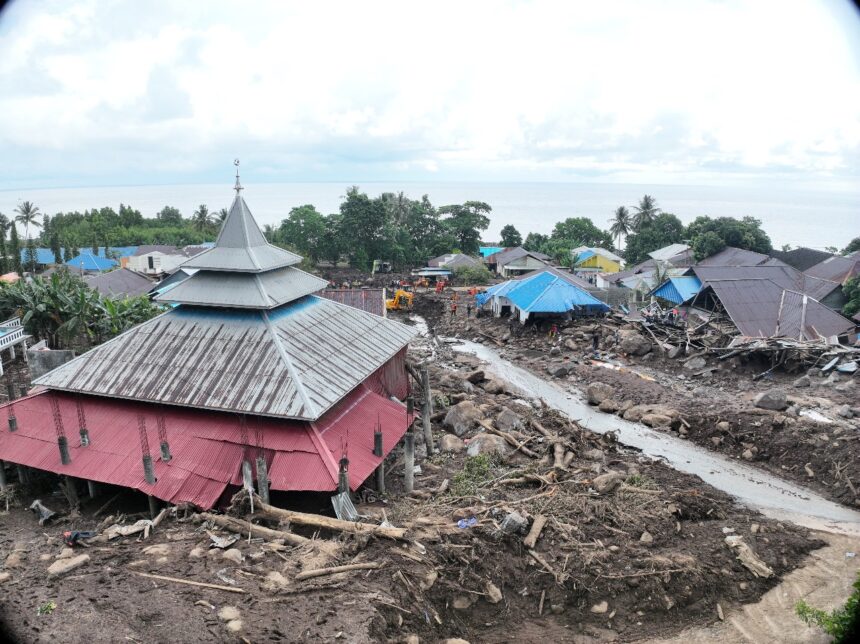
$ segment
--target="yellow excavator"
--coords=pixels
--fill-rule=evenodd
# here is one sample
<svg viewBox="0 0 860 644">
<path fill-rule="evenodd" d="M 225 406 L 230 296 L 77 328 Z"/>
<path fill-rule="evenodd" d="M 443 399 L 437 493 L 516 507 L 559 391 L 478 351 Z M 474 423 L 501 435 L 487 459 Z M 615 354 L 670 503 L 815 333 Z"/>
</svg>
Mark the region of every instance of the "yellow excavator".
<svg viewBox="0 0 860 644">
<path fill-rule="evenodd" d="M 388 310 L 412 310 L 414 294 L 403 289 L 397 289 L 393 297 L 385 301 L 387 311 Z"/>
</svg>

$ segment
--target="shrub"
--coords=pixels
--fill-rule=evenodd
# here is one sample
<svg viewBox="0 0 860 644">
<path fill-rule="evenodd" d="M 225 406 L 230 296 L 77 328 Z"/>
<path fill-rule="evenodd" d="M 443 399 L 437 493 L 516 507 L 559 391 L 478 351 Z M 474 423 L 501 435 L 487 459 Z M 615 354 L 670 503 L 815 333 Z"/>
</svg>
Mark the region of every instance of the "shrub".
<svg viewBox="0 0 860 644">
<path fill-rule="evenodd" d="M 802 600 L 795 605 L 795 612 L 807 625 L 817 625 L 833 638 L 833 644 L 845 644 L 858 641 L 860 634 L 860 575 L 853 585 L 854 589 L 844 606 L 828 612 L 812 607 Z"/>
<path fill-rule="evenodd" d="M 490 456 L 485 454 L 481 454 L 476 456 L 467 456 L 465 460 L 463 470 L 453 476 L 451 488 L 451 494 L 455 496 L 467 496 L 474 495 L 479 487 L 489 479 L 492 463 Z"/>
<path fill-rule="evenodd" d="M 465 284 L 482 285 L 487 284 L 492 277 L 491 272 L 482 264 L 477 265 L 466 265 L 458 266 L 453 269 L 453 277 L 458 283 Z"/>
</svg>

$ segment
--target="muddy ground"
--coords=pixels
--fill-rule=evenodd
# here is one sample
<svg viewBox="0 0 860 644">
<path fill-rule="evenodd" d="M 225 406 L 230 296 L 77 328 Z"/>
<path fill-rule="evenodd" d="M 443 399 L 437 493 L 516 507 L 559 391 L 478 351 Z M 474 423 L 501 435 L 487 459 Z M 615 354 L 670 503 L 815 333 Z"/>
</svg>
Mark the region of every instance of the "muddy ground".
<svg viewBox="0 0 860 644">
<path fill-rule="evenodd" d="M 819 368 L 787 373 L 779 369 L 756 381 L 752 378 L 772 366 L 767 362 L 737 357 L 722 362 L 709 356 L 694 360 L 689 355 L 671 359 L 657 348 L 637 323 L 625 323 L 616 317 L 605 320 L 585 319 L 561 325 L 557 338 L 550 338 L 544 329 L 534 333 L 532 327 L 511 337 L 508 320 L 487 316 L 467 321 L 462 309 L 452 323 L 446 308 L 446 300 L 431 294 L 417 298 L 416 311 L 431 321 L 437 332 L 484 342 L 518 365 L 550 378 L 546 369 L 564 365 L 568 372 L 557 377 L 575 386 L 586 396 L 589 385 L 598 382 L 609 384 L 611 391 L 601 410 L 639 420 L 650 411 L 669 418 L 669 422 L 653 424 L 656 428 L 682 436 L 705 447 L 742 460 L 809 487 L 837 502 L 854 507 L 860 505 L 860 375 L 822 375 Z M 790 405 L 785 411 L 771 411 L 753 406 L 755 395 L 775 388 L 786 392 Z M 635 332 L 652 347 L 642 356 L 624 353 L 618 344 L 616 332 Z M 593 329 L 599 332 L 599 351 L 592 351 Z"/>
<path fill-rule="evenodd" d="M 398 448 L 387 460 L 387 494 L 380 497 L 371 484 L 357 495 L 358 510 L 376 524 L 385 519 L 407 530 L 406 539 L 394 540 L 277 524 L 258 515 L 253 521 L 315 539 L 299 547 L 244 537 L 225 551 L 209 547 L 212 535 L 225 538 L 230 532 L 202 522 L 188 509 L 175 509 L 144 541 L 138 534 L 64 552 L 61 536 L 66 529 L 102 531 L 112 524 L 133 525 L 147 508 L 144 498 L 128 493 L 98 517 L 92 515 L 113 493 L 109 490 L 70 513 L 55 479 L 43 478 L 36 489 L 14 485 L 14 470 L 7 470 L 13 484 L 8 510 L 0 515 L 0 616 L 9 639 L 26 642 L 163 642 L 260 641 L 435 642 L 457 637 L 469 642 L 626 641 L 669 636 L 690 625 L 713 623 L 720 613 L 758 599 L 822 543 L 805 530 L 773 521 L 737 504 L 696 477 L 680 473 L 616 444 L 612 435 L 595 435 L 537 402 L 507 392 L 504 382 L 485 378 L 471 356 L 455 356 L 426 342 L 416 343 L 411 355 L 418 361 L 434 353 L 430 368 L 434 404 L 433 441 L 442 450 L 428 457 L 419 437 L 415 493 L 403 494 L 404 453 Z M 352 563 L 374 563 L 381 567 L 300 580 L 299 572 Z M 68 514 L 42 527 L 26 508 L 34 498 Z M 61 557 L 90 555 L 79 568 L 52 578 L 46 570 Z M 736 537 L 751 549 L 761 577 L 742 563 L 726 539 Z M 192 586 L 144 576 L 140 572 L 240 589 L 242 593 Z M 543 520 L 544 526 L 531 543 L 527 538 Z"/>
</svg>

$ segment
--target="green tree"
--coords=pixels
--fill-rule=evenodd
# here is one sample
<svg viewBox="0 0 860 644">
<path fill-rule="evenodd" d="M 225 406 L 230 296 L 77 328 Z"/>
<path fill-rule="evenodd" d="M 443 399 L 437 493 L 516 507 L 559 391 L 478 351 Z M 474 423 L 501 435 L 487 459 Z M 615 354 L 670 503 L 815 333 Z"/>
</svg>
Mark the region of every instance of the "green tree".
<svg viewBox="0 0 860 644">
<path fill-rule="evenodd" d="M 41 223 L 37 220 L 41 213 L 40 212 L 39 207 L 29 201 L 24 201 L 17 206 L 15 210 L 18 214 L 15 218 L 16 222 L 23 224 L 25 227 L 25 237 L 29 237 L 29 226 L 40 227 Z"/>
<path fill-rule="evenodd" d="M 286 219 L 282 221 L 276 232 L 275 237 L 278 241 L 285 243 L 297 249 L 299 253 L 311 259 L 314 264 L 322 257 L 322 242 L 326 229 L 326 218 L 318 212 L 313 205 L 307 204 L 291 209 Z"/>
<path fill-rule="evenodd" d="M 221 208 L 215 215 L 215 223 L 220 227 L 224 222 L 228 216 L 229 212 L 226 208 Z"/>
<path fill-rule="evenodd" d="M 600 229 L 587 217 L 579 217 L 577 218 L 568 218 L 555 224 L 553 231 L 550 237 L 551 241 L 567 245 L 568 254 L 571 249 L 581 246 L 613 248 L 611 233 Z M 543 250 L 548 254 L 553 254 Z"/>
<path fill-rule="evenodd" d="M 346 251 L 346 245 L 344 241 L 344 236 L 342 232 L 342 216 L 339 214 L 332 214 L 325 218 L 325 228 L 321 237 L 319 247 L 319 251 L 320 257 L 325 259 L 335 265 L 339 262 L 341 257 Z"/>
<path fill-rule="evenodd" d="M 543 252 L 543 249 L 549 240 L 549 236 L 538 233 L 531 232 L 527 236 L 522 246 L 527 250 L 534 252 Z"/>
<path fill-rule="evenodd" d="M 144 219 L 140 211 L 132 208 L 121 203 L 119 209 L 118 217 L 121 225 L 126 228 L 143 224 Z"/>
<path fill-rule="evenodd" d="M 848 317 L 852 317 L 860 311 L 860 277 L 855 277 L 846 281 L 842 288 L 843 293 L 847 301 L 842 310 L 843 314 Z"/>
<path fill-rule="evenodd" d="M 454 267 L 453 274 L 455 281 L 460 284 L 467 285 L 483 285 L 489 283 L 493 275 L 486 266 L 482 264 L 476 264 L 474 265 L 462 265 Z"/>
<path fill-rule="evenodd" d="M 204 204 L 200 204 L 193 214 L 191 218 L 192 225 L 194 229 L 200 232 L 205 232 L 210 230 L 212 222 L 210 213 L 208 207 Z"/>
<path fill-rule="evenodd" d="M 638 231 L 645 225 L 652 222 L 661 211 L 657 204 L 656 200 L 651 196 L 646 194 L 641 199 L 638 206 L 633 207 L 636 212 L 633 217 L 632 222 L 633 230 Z"/>
<path fill-rule="evenodd" d="M 523 241 L 521 235 L 513 225 L 508 224 L 501 229 L 500 233 L 502 246 L 507 247 L 517 247 L 522 245 Z"/>
<path fill-rule="evenodd" d="M 349 237 L 344 239 L 354 266 L 358 268 L 368 266 L 373 259 L 387 259 L 389 228 L 389 216 L 384 203 L 378 199 L 371 199 L 356 186 L 352 186 L 347 191 L 345 198 L 340 207 L 341 219 L 340 231 Z"/>
<path fill-rule="evenodd" d="M 181 213 L 177 208 L 169 206 L 165 206 L 156 216 L 162 223 L 174 225 L 181 225 L 183 222 L 183 218 Z"/>
<path fill-rule="evenodd" d="M 18 273 L 22 273 L 21 258 L 21 248 L 16 225 L 13 221 L 10 226 L 10 238 L 9 253 L 11 257 L 11 266 L 12 270 Z"/>
<path fill-rule="evenodd" d="M 620 247 L 620 238 L 628 235 L 632 227 L 632 223 L 628 209 L 624 206 L 620 206 L 616 210 L 613 216 L 609 221 L 610 225 L 609 231 L 615 240 L 616 247 Z"/>
<path fill-rule="evenodd" d="M 441 207 L 438 212 L 449 216 L 442 221 L 455 238 L 461 252 L 470 255 L 478 255 L 480 244 L 480 232 L 488 228 L 490 221 L 488 215 L 492 209 L 487 203 L 476 201 L 468 201 L 461 205 L 456 204 Z"/>
<path fill-rule="evenodd" d="M 772 244 L 770 238 L 761 227 L 761 221 L 750 216 L 739 219 L 728 217 L 712 218 L 705 216 L 700 216 L 691 222 L 686 228 L 685 237 L 690 240 L 691 246 L 695 247 L 697 237 L 711 231 L 720 238 L 724 245 L 766 254 L 772 252 Z M 705 258 L 697 254 L 695 256 L 697 260 Z"/>
<path fill-rule="evenodd" d="M 684 240 L 685 230 L 681 221 L 673 214 L 662 212 L 652 220 L 628 236 L 624 252 L 625 260 L 631 265 L 640 263 L 648 258 L 648 253 L 673 243 L 679 243 Z"/>
<path fill-rule="evenodd" d="M 35 241 L 32 237 L 27 239 L 25 254 L 25 268 L 34 274 L 36 272 L 38 259 Z"/>
<path fill-rule="evenodd" d="M 841 251 L 844 256 L 857 251 L 860 250 L 860 237 L 856 237 L 851 240 L 847 246 Z"/>
<path fill-rule="evenodd" d="M 715 232 L 710 230 L 696 236 L 692 241 L 692 248 L 694 253 L 694 257 L 698 260 L 709 257 L 723 250 L 726 246 L 724 240 Z"/>
</svg>

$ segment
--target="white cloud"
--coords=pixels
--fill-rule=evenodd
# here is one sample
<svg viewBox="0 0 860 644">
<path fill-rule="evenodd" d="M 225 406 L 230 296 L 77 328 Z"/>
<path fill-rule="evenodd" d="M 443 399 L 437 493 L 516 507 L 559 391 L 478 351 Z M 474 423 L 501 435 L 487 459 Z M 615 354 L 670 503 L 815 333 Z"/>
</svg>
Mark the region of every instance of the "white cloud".
<svg viewBox="0 0 860 644">
<path fill-rule="evenodd" d="M 659 4 L 630 1 L 613 3 L 529 2 L 440 2 L 427 5 L 398 2 L 185 3 L 15 2 L 0 18 L 0 144 L 17 157 L 11 182 L 84 180 L 146 178 L 156 164 L 190 176 L 203 176 L 236 153 L 249 154 L 274 177 L 319 178 L 377 175 L 510 177 L 522 173 L 550 179 L 579 175 L 632 178 L 703 176 L 710 172 L 801 173 L 811 176 L 856 176 L 860 170 L 860 87 L 858 19 L 847 2 L 699 1 L 668 0 Z"/>
</svg>

